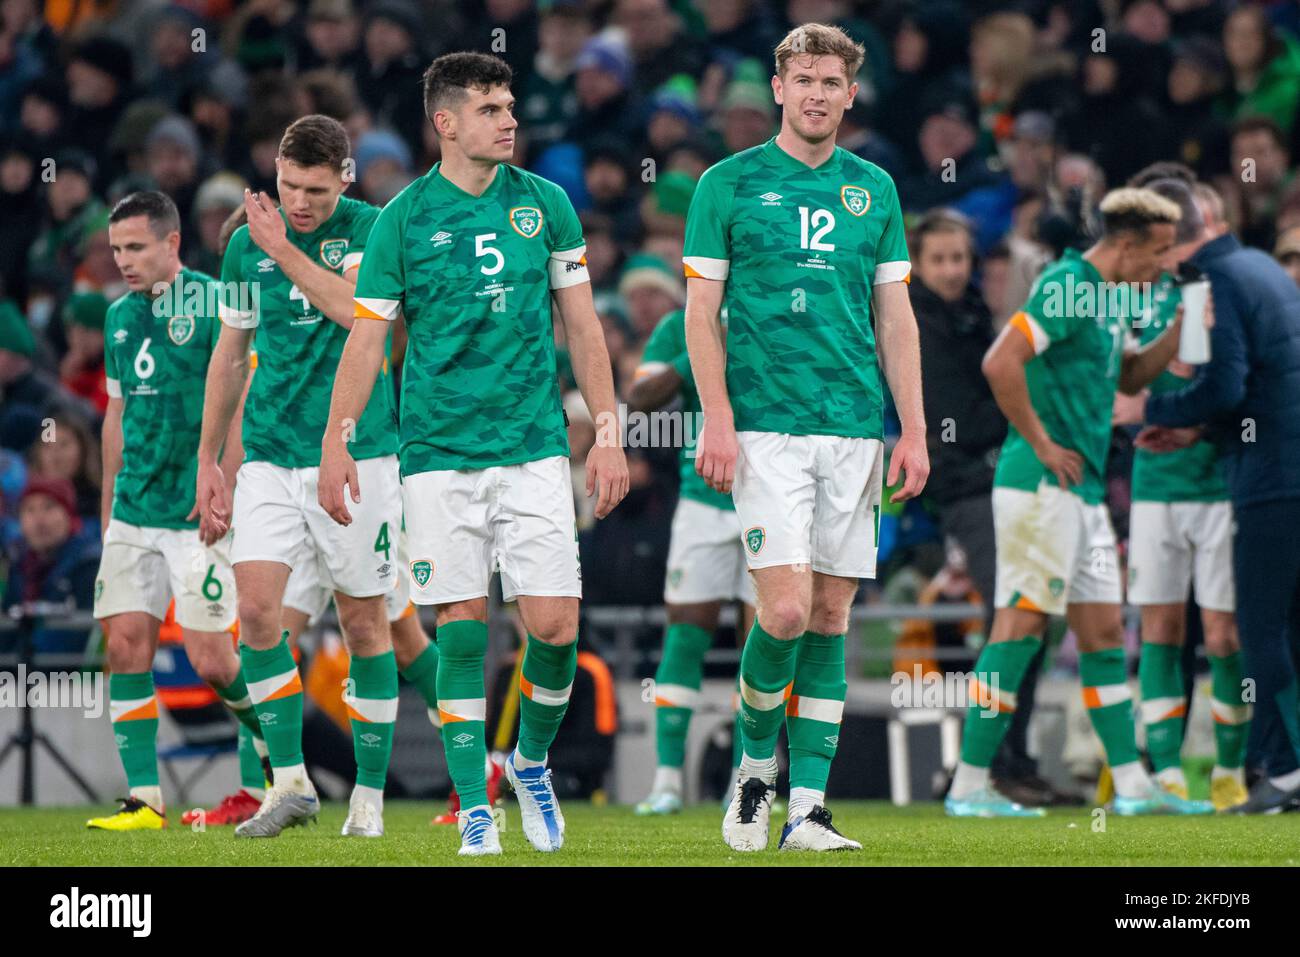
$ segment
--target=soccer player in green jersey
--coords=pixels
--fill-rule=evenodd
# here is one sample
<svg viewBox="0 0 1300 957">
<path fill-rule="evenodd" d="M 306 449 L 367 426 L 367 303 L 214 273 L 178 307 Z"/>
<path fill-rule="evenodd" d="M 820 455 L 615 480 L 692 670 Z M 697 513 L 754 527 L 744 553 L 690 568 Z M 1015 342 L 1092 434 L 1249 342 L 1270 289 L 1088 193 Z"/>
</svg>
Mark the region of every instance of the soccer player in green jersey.
<svg viewBox="0 0 1300 957">
<path fill-rule="evenodd" d="M 1084 253 L 1070 249 L 1038 277 L 1024 308 L 1013 316 L 985 356 L 984 371 L 1010 426 L 995 473 L 993 496 L 997 567 L 992 634 L 976 664 L 976 699 L 968 710 L 960 760 L 945 805 L 950 816 L 1041 816 L 1042 808 L 1025 808 L 999 795 L 989 784 L 989 765 L 1009 725 L 1023 672 L 1038 651 L 1049 615 L 1065 614 L 1078 639 L 1083 698 L 1113 774 L 1117 814 L 1212 813 L 1210 803 L 1188 801 L 1155 785 L 1139 759 L 1123 645 L 1122 592 L 1114 534 L 1104 502 L 1104 475 L 1117 387 L 1133 395 L 1166 368 L 1177 346 L 1179 321 L 1140 350 L 1132 346 L 1133 284 L 1156 281 L 1175 243 L 1181 214 L 1178 205 L 1149 190 L 1126 188 L 1110 192 L 1100 204 L 1103 236 Z"/>
<path fill-rule="evenodd" d="M 127 775 L 129 796 L 117 813 L 87 822 L 90 827 L 108 830 L 158 829 L 166 823 L 155 748 L 159 715 L 151 671 L 161 625 L 172 597 L 188 657 L 200 677 L 211 684 L 265 753 L 258 721 L 228 631 L 237 615 L 234 582 L 225 537 L 206 543 L 200 539 L 191 493 L 202 413 L 202 386 L 219 331 L 217 289 L 211 277 L 183 267 L 179 260 L 180 218 L 173 201 L 161 192 L 132 193 L 118 203 L 109 216 L 110 245 L 129 292 L 110 307 L 105 324 L 105 366 L 109 399 L 103 430 L 103 553 L 95 587 L 94 614 L 104 625 L 112 720 L 117 747 Z M 240 453 L 238 434 L 229 429 L 217 440 L 218 470 L 233 471 Z"/>
<path fill-rule="evenodd" d="M 791 793 L 780 847 L 793 850 L 858 849 L 861 845 L 837 833 L 825 804 L 825 787 L 837 746 L 846 690 L 844 638 L 859 579 L 874 577 L 883 467 L 882 361 L 903 429 L 890 461 L 889 482 L 907 477 L 894 502 L 919 494 L 928 475 L 917 329 L 905 283 L 911 273 L 897 192 L 888 173 L 835 145 L 836 129 L 858 90 L 854 79 L 865 52 L 836 27 L 809 23 L 790 32 L 776 48 L 772 92 L 784 111 L 778 136 L 714 165 L 703 176 L 689 210 L 683 253 L 688 290 L 685 324 L 689 356 L 705 417 L 695 468 L 713 489 L 733 495 L 748 564 L 758 595 L 758 617 L 748 636 L 741 660 L 742 755 L 739 778 L 721 828 L 727 845 L 742 852 L 765 849 L 777 767 L 773 752 L 783 717 L 788 727 Z M 724 302 L 729 312 L 725 343 L 719 318 Z"/>
<path fill-rule="evenodd" d="M 654 699 L 656 720 L 657 767 L 649 796 L 635 808 L 638 815 L 673 814 L 682 808 L 682 771 L 690 722 L 700 694 L 705 653 L 710 649 L 722 602 L 742 601 L 741 634 L 747 633 L 753 623 L 755 591 L 746 565 L 740 527 L 732 498 L 709 487 L 697 473 L 694 465 L 695 426 L 701 408 L 686 348 L 684 311 L 677 309 L 662 318 L 646 343 L 629 400 L 630 410 L 644 412 L 660 408 L 681 397 L 680 415 L 683 419 L 679 499 L 672 523 L 664 596 L 668 621 L 661 660 L 655 675 Z M 739 715 L 738 711 L 734 752 L 739 752 Z"/>
<path fill-rule="evenodd" d="M 1146 732 L 1147 749 L 1160 785 L 1187 798 L 1187 786 L 1181 763 L 1186 706 L 1183 661 L 1188 590 L 1194 585 L 1211 675 L 1211 704 L 1216 744 L 1216 762 L 1211 774 L 1211 800 L 1220 811 L 1245 802 L 1244 760 L 1252 706 L 1243 701 L 1240 643 L 1236 628 L 1233 562 L 1233 510 L 1215 446 L 1203 438 L 1185 448 L 1156 453 L 1140 447 L 1135 450 L 1132 477 L 1127 598 L 1141 610 L 1140 713 Z M 1155 340 L 1175 318 L 1182 297 L 1172 272 L 1215 234 L 1206 228 L 1191 187 L 1195 183 L 1188 170 L 1188 180 L 1135 176 L 1133 180 L 1180 205 L 1179 240 L 1135 330 L 1141 345 Z M 1176 361 L 1148 386 L 1152 394 L 1182 389 L 1195 370 Z M 1151 172 L 1158 173 L 1169 164 L 1158 164 Z"/>
<path fill-rule="evenodd" d="M 576 665 L 580 575 L 566 433 L 556 371 L 552 318 L 559 312 L 580 390 L 604 434 L 619 432 L 610 363 L 592 301 L 581 230 L 573 207 L 558 186 L 508 164 L 516 142 L 510 68 L 496 56 L 456 52 L 436 59 L 424 75 L 425 110 L 440 140 L 442 160 L 392 200 L 378 217 L 356 287 L 356 321 L 339 367 L 329 421 L 321 446 L 320 505 L 345 526 L 376 494 L 344 440 L 343 427 L 364 405 L 382 366 L 388 323 L 403 315 L 409 336 L 400 407 L 400 450 L 412 599 L 437 608 L 437 693 L 449 770 L 461 802 L 462 855 L 500 854 L 499 836 L 487 804 L 484 670 L 488 586 L 494 566 L 500 568 L 504 598 L 517 600 L 528 635 L 520 682 L 520 731 L 516 750 L 506 759 L 506 771 L 520 803 L 524 833 L 538 851 L 556 851 L 563 842 L 564 824 L 545 764 L 548 750 L 567 707 Z M 598 442 L 587 458 L 588 495 L 598 490 L 596 516 L 604 518 L 626 493 L 629 474 L 617 439 Z"/>
<path fill-rule="evenodd" d="M 279 209 L 259 195 L 245 194 L 247 225 L 235 230 L 223 259 L 222 333 L 208 375 L 197 487 L 205 533 L 214 537 L 233 527 L 232 560 L 240 593 L 241 653 L 244 674 L 268 744 L 275 779 L 257 815 L 236 828 L 237 837 L 269 837 L 315 816 L 320 805 L 302 762 L 302 682 L 283 631 L 282 604 L 291 570 L 312 561 L 327 573 L 352 661 L 345 697 L 352 723 L 358 774 L 343 834 L 366 836 L 382 835 L 382 801 L 397 705 L 397 674 L 383 598 L 396 584 L 395 547 L 401 520 L 391 388 L 376 389 L 372 401 L 349 423 L 348 438 L 373 494 L 351 527 L 341 528 L 318 507 L 316 492 L 320 439 L 327 417 L 331 382 L 352 320 L 353 285 L 378 209 L 341 195 L 349 182 L 347 131 L 334 119 L 316 115 L 299 118 L 285 132 L 276 161 Z M 258 368 L 248 389 L 243 421 L 245 461 L 239 471 L 232 506 L 224 477 L 214 466 L 218 438 L 230 425 L 248 376 L 250 347 L 256 348 Z"/>
</svg>

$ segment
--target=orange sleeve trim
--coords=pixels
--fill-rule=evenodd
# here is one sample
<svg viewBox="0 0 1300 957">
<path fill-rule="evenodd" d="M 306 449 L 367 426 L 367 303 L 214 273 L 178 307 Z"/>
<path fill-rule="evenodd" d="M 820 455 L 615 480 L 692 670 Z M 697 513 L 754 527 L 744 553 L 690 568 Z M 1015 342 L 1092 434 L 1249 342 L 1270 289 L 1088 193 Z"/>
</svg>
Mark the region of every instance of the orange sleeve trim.
<svg viewBox="0 0 1300 957">
<path fill-rule="evenodd" d="M 1033 333 L 1028 323 L 1027 315 L 1022 311 L 1014 314 L 1009 320 L 1009 324 L 1021 332 L 1032 348 L 1037 349 Z"/>
<path fill-rule="evenodd" d="M 706 278 L 692 267 L 688 264 L 684 264 L 684 273 L 687 278 Z"/>
<path fill-rule="evenodd" d="M 387 318 L 377 313 L 360 303 L 354 300 L 354 318 L 363 318 L 383 321 L 387 321 Z"/>
</svg>

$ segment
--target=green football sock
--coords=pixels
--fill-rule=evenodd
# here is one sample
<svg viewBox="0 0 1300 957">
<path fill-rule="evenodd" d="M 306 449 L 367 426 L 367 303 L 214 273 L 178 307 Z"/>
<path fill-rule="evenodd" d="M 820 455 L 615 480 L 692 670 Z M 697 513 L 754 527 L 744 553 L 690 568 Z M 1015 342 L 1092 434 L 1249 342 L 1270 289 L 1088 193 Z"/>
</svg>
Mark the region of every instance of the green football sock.
<svg viewBox="0 0 1300 957">
<path fill-rule="evenodd" d="M 1094 728 L 1103 745 L 1107 761 L 1112 768 L 1138 761 L 1135 731 L 1135 719 L 1131 693 L 1127 683 L 1124 651 L 1120 647 L 1101 651 L 1080 653 L 1079 662 L 1080 679 L 1083 687 L 1083 698 Z"/>
<path fill-rule="evenodd" d="M 125 771 L 129 788 L 156 787 L 160 785 L 156 740 L 159 721 L 152 672 L 130 674 L 111 673 L 109 680 L 110 713 L 117 749 Z"/>
<path fill-rule="evenodd" d="M 304 762 L 302 750 L 303 694 L 301 679 L 287 641 L 286 631 L 277 646 L 261 651 L 241 643 L 240 656 L 250 698 L 255 705 L 272 768 L 301 766 Z"/>
<path fill-rule="evenodd" d="M 1008 730 L 1016 705 L 1016 695 L 1025 673 L 1039 648 L 1041 640 L 1031 635 L 1019 639 L 1003 642 L 987 642 L 980 654 L 975 667 L 978 683 L 976 698 L 969 706 L 965 719 L 961 750 L 961 762 L 974 767 L 988 768 Z"/>
<path fill-rule="evenodd" d="M 831 764 L 837 750 L 843 708 L 847 690 L 844 651 L 845 635 L 825 635 L 809 631 L 804 633 L 798 644 L 793 688 L 786 710 L 790 765 L 790 788 L 805 788 L 825 792 Z"/>
<path fill-rule="evenodd" d="M 704 656 L 712 644 L 713 634 L 700 627 L 684 623 L 668 625 L 665 636 L 662 659 L 655 675 L 656 738 L 657 760 L 659 767 L 681 768 L 684 763 L 686 742 L 692 713 L 697 704 L 702 681 Z"/>
<path fill-rule="evenodd" d="M 224 688 L 213 686 L 215 690 L 243 727 L 260 739 L 262 735 L 260 724 L 242 672 L 237 672 L 233 681 Z"/>
<path fill-rule="evenodd" d="M 1209 656 L 1212 693 L 1211 709 L 1213 713 L 1218 766 L 1228 770 L 1243 767 L 1251 713 L 1250 705 L 1243 702 L 1243 679 L 1240 652 L 1221 657 Z"/>
<path fill-rule="evenodd" d="M 740 702 L 740 682 L 739 673 L 737 673 L 733 698 L 733 717 L 732 768 L 739 769 L 742 755 L 743 730 L 743 717 Z"/>
<path fill-rule="evenodd" d="M 344 696 L 351 724 L 357 768 L 356 784 L 380 790 L 384 788 L 391 752 L 398 702 L 397 672 L 394 653 L 391 649 L 376 655 L 365 657 L 352 656 L 347 691 Z"/>
<path fill-rule="evenodd" d="M 254 744 L 254 738 L 251 731 L 241 724 L 238 733 L 238 755 L 241 787 L 246 790 L 259 792 L 265 789 L 266 785 L 261 759 Z"/>
<path fill-rule="evenodd" d="M 447 622 L 438 629 L 439 659 L 436 680 L 438 707 L 443 724 L 442 734 L 449 772 L 454 786 L 460 798 L 460 806 L 465 810 L 487 804 L 485 764 L 487 755 L 485 736 L 486 699 L 484 665 L 488 642 L 488 629 L 485 623 L 472 620 Z"/>
<path fill-rule="evenodd" d="M 1184 697 L 1182 658 L 1182 646 L 1142 643 L 1139 661 L 1139 681 L 1142 700 L 1140 711 L 1146 734 L 1147 749 L 1156 772 L 1180 767 L 1186 708 Z"/>
<path fill-rule="evenodd" d="M 768 761 L 774 757 L 777 739 L 782 722 L 787 689 L 794 679 L 798 639 L 780 640 L 766 633 L 756 619 L 742 651 L 740 676 L 741 692 L 743 755 L 757 761 Z"/>
<path fill-rule="evenodd" d="M 567 710 L 577 665 L 577 641 L 562 645 L 552 645 L 528 635 L 520 679 L 520 725 L 517 747 L 518 756 L 529 762 L 544 762 Z"/>
<path fill-rule="evenodd" d="M 414 661 L 400 672 L 402 677 L 416 687 L 433 715 L 437 713 L 437 693 L 436 680 L 439 655 L 436 643 L 431 640 L 428 645 Z"/>
</svg>

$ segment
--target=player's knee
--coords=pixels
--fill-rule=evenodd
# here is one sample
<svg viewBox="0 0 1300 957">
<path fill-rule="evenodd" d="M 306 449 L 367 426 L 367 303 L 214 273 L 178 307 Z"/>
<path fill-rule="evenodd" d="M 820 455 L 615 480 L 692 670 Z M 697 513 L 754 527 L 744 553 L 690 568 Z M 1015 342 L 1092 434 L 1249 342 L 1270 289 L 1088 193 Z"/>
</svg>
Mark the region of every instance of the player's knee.
<svg viewBox="0 0 1300 957">
<path fill-rule="evenodd" d="M 578 617 L 576 613 L 557 613 L 537 623 L 529 632 L 536 639 L 550 645 L 563 646 L 573 643 L 577 640 L 578 625 Z"/>
<path fill-rule="evenodd" d="M 118 673 L 137 673 L 150 667 L 152 655 L 151 646 L 147 635 L 137 630 L 124 627 L 114 627 L 108 634 L 105 651 L 108 664 L 111 670 Z"/>
<path fill-rule="evenodd" d="M 232 655 L 220 654 L 214 649 L 190 655 L 191 663 L 200 679 L 217 688 L 223 688 L 232 683 L 239 670 L 239 660 Z"/>
<path fill-rule="evenodd" d="M 1230 613 L 1216 613 L 1212 615 L 1206 615 L 1203 624 L 1206 649 L 1207 654 L 1216 657 L 1225 657 L 1241 650 L 1234 616 Z"/>
<path fill-rule="evenodd" d="M 760 627 L 770 635 L 779 639 L 791 639 L 799 636 L 808 628 L 809 612 L 805 605 L 795 597 L 778 599 L 763 605 L 759 612 Z"/>
<path fill-rule="evenodd" d="M 251 636 L 279 636 L 281 629 L 279 617 L 271 606 L 257 597 L 240 593 L 238 600 L 238 613 L 241 635 Z"/>
<path fill-rule="evenodd" d="M 807 630 L 824 635 L 842 635 L 847 631 L 848 619 L 848 612 L 844 609 L 814 608 L 810 615 Z"/>
</svg>

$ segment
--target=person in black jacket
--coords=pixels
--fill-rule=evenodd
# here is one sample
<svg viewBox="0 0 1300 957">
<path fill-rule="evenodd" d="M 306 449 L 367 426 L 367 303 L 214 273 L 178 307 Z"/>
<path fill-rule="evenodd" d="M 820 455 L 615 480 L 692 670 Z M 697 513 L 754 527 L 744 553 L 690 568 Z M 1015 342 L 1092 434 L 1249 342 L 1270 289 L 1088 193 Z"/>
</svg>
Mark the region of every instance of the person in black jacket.
<svg viewBox="0 0 1300 957">
<path fill-rule="evenodd" d="M 1285 270 L 1262 250 L 1246 248 L 1231 233 L 1211 239 L 1208 230 L 1188 262 L 1210 280 L 1215 321 L 1210 333 L 1211 357 L 1183 389 L 1148 396 L 1143 411 L 1149 426 L 1138 436 L 1138 446 L 1160 452 L 1189 445 L 1203 434 L 1218 446 L 1236 521 L 1233 555 L 1238 626 L 1245 676 L 1255 684 L 1250 750 L 1263 756 L 1266 774 L 1235 813 L 1259 813 L 1300 806 L 1300 729 L 1297 714 L 1297 677 L 1293 658 L 1300 640 L 1300 456 L 1300 290 Z"/>
<path fill-rule="evenodd" d="M 928 419 L 927 441 L 933 469 L 924 500 L 937 512 L 943 535 L 956 541 L 966 556 L 969 572 L 986 605 L 985 635 L 990 634 L 995 578 L 995 546 L 991 493 L 997 454 L 1006 436 L 1007 425 L 981 370 L 982 358 L 995 337 L 991 316 L 978 287 L 973 283 L 974 245 L 972 226 L 958 212 L 940 208 L 923 215 L 914 228 L 911 239 L 913 270 L 909 293 L 919 329 L 924 403 Z M 1041 650 L 1022 684 L 1014 720 L 992 768 L 997 788 L 1026 807 L 1052 803 L 1059 797 L 1038 775 L 1036 762 L 1027 752 L 1027 733 L 1037 675 L 1042 659 Z"/>
</svg>

